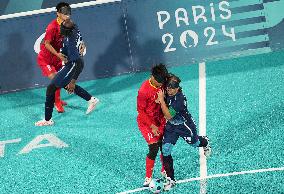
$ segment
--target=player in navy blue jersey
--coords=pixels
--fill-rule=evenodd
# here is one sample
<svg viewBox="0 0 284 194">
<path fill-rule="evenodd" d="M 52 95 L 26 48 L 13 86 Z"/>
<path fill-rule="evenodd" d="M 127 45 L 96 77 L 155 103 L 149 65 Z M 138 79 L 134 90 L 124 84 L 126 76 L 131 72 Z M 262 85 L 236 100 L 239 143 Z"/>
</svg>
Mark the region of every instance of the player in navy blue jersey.
<svg viewBox="0 0 284 194">
<path fill-rule="evenodd" d="M 63 42 L 63 46 L 61 52 L 66 58 L 66 62 L 64 66 L 60 69 L 54 78 L 48 86 L 46 91 L 45 114 L 45 119 L 42 120 L 35 123 L 36 126 L 46 126 L 53 125 L 54 123 L 51 118 L 52 118 L 52 114 L 54 105 L 55 97 L 55 93 L 56 89 L 61 88 L 65 88 L 68 92 L 70 94 L 74 93 L 88 102 L 88 107 L 86 113 L 87 114 L 94 110 L 95 106 L 99 101 L 97 98 L 93 97 L 85 90 L 76 84 L 76 81 L 82 70 L 84 66 L 84 62 L 82 57 L 80 54 L 80 45 L 82 41 L 82 37 L 80 32 L 75 24 L 69 18 L 61 24 L 60 28 L 60 32 L 64 37 Z"/>
<path fill-rule="evenodd" d="M 210 147 L 208 138 L 205 136 L 198 136 L 197 132 L 196 125 L 192 117 L 187 108 L 187 100 L 183 93 L 182 94 L 182 89 L 179 85 L 181 81 L 176 75 L 170 74 L 166 86 L 166 95 L 164 91 L 158 91 L 158 99 L 160 103 L 163 113 L 167 121 L 164 132 L 162 147 L 163 160 L 167 178 L 166 183 L 164 190 L 170 190 L 174 186 L 175 182 L 173 162 L 173 159 L 171 155 L 173 148 L 177 141 L 179 137 L 182 137 L 186 142 L 194 147 L 203 147 L 205 156 L 209 156 L 211 152 L 211 147 Z"/>
</svg>

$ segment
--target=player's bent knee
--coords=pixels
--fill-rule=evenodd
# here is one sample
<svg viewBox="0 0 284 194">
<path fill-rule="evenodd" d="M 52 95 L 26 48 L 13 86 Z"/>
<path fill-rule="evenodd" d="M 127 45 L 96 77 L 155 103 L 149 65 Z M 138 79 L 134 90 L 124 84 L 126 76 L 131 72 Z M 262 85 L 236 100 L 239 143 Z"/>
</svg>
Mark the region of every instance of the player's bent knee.
<svg viewBox="0 0 284 194">
<path fill-rule="evenodd" d="M 167 156 L 171 155 L 172 150 L 174 145 L 170 143 L 166 143 L 162 145 L 162 152 L 163 156 Z"/>
</svg>

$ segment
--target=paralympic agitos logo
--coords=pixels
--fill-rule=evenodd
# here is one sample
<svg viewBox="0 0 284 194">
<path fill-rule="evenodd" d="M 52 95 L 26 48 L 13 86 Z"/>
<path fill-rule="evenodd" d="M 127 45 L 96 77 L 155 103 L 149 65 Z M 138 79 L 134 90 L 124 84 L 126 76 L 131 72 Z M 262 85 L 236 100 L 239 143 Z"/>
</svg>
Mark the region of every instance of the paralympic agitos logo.
<svg viewBox="0 0 284 194">
<path fill-rule="evenodd" d="M 174 22 L 168 22 L 174 17 L 177 29 L 183 25 L 189 26 L 194 25 L 198 25 L 203 24 L 209 22 L 214 24 L 216 21 L 216 19 L 221 19 L 221 21 L 231 19 L 232 13 L 229 7 L 230 5 L 228 1 L 222 1 L 218 3 L 218 5 L 210 2 L 209 7 L 199 5 L 191 6 L 191 18 L 187 9 L 183 8 L 179 8 L 175 10 L 174 15 L 175 16 L 171 15 L 169 11 L 158 11 L 157 16 L 159 29 L 166 32 L 162 36 L 162 41 L 165 46 L 164 52 L 174 52 L 177 48 L 173 46 L 173 43 L 176 43 L 176 32 L 167 32 L 167 28 L 169 24 Z M 179 41 L 182 47 L 187 48 L 193 47 L 197 47 L 201 38 L 205 38 L 206 45 L 204 46 L 209 46 L 219 44 L 219 42 L 216 38 L 216 30 L 213 26 L 208 26 L 201 30 L 196 31 L 189 29 L 182 32 L 179 37 Z M 235 32 L 234 28 L 227 29 L 225 25 L 221 25 L 221 29 L 216 29 L 223 31 L 220 33 L 224 36 L 229 37 L 232 41 L 236 41 Z"/>
</svg>

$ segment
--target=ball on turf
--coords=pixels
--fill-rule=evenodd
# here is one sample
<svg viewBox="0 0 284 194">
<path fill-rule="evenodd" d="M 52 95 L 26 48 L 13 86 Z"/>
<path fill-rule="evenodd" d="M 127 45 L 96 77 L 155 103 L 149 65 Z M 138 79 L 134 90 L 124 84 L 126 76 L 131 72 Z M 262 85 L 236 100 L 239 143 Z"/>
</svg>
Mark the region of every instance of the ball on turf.
<svg viewBox="0 0 284 194">
<path fill-rule="evenodd" d="M 158 179 L 152 179 L 152 180 L 149 185 L 149 190 L 154 193 L 160 193 L 162 191 L 164 186 L 162 180 Z"/>
</svg>

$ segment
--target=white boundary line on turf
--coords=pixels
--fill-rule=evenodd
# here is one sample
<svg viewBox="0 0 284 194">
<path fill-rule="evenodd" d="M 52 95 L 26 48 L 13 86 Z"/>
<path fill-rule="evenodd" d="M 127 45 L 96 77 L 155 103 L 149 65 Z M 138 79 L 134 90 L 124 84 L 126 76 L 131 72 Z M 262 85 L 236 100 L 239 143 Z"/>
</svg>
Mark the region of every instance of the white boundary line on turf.
<svg viewBox="0 0 284 194">
<path fill-rule="evenodd" d="M 201 62 L 203 63 L 199 63 L 199 135 L 202 136 L 206 136 L 206 67 L 205 62 Z M 200 194 L 206 194 L 207 192 L 207 185 L 206 181 L 207 173 L 207 162 L 205 154 L 204 156 L 204 151 L 202 147 L 200 149 L 199 147 L 200 163 L 200 179 L 201 177 L 200 186 Z"/>
<path fill-rule="evenodd" d="M 281 167 L 277 168 L 272 168 L 264 169 L 252 170 L 237 172 L 228 173 L 224 174 L 220 174 L 210 175 L 206 177 L 205 178 L 208 179 L 223 177 L 235 176 L 240 175 L 251 174 L 267 172 L 280 171 L 284 171 L 284 167 Z M 193 178 L 176 181 L 176 184 L 191 182 L 196 181 L 203 180 L 204 178 L 204 177 L 195 177 L 197 178 Z M 149 188 L 139 188 L 137 189 L 131 190 L 118 193 L 116 194 L 125 194 L 138 192 L 143 190 L 147 190 Z"/>
<path fill-rule="evenodd" d="M 237 172 L 228 173 L 224 174 L 220 174 L 210 175 L 205 178 L 207 179 L 218 178 L 222 177 L 226 177 L 239 175 L 252 174 L 266 172 L 280 171 L 284 171 L 284 167 L 281 167 L 277 168 L 273 168 L 263 169 L 253 170 Z M 200 177 L 196 177 L 198 178 L 193 178 L 181 180 L 176 182 L 177 183 L 183 183 L 195 181 L 202 180 L 202 178 Z"/>
<path fill-rule="evenodd" d="M 56 10 L 55 7 L 50 8 L 36 10 L 23 12 L 22 12 L 10 14 L 0 16 L 0 20 L 3 20 L 13 18 L 21 17 L 25 16 L 29 16 L 39 14 L 52 12 Z M 96 0 L 98 1 L 83 2 L 85 3 L 70 4 L 71 8 L 77 8 L 96 5 L 107 3 L 118 2 L 122 1 L 120 0 Z"/>
</svg>

